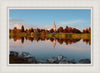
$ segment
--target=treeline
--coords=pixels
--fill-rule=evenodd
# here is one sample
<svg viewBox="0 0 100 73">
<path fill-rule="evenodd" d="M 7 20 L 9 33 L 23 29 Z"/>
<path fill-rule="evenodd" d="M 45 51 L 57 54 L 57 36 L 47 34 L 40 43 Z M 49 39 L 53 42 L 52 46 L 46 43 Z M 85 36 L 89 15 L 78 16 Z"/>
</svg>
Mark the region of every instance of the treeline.
<svg viewBox="0 0 100 73">
<path fill-rule="evenodd" d="M 83 33 L 91 33 L 91 28 L 89 27 L 90 28 L 83 29 Z"/>
<path fill-rule="evenodd" d="M 11 29 L 8 31 L 16 33 L 17 31 L 17 33 L 21 32 L 32 33 L 30 32 L 39 33 L 45 32 L 48 33 L 91 33 L 91 28 L 90 27 L 85 29 L 84 28 L 82 32 L 78 29 L 66 26 L 65 29 L 63 27 L 59 27 L 59 28 L 55 30 L 53 29 L 48 30 L 44 29 L 38 29 L 40 28 L 34 29 L 32 28 L 28 29 L 24 29 L 24 26 L 22 26 L 21 29 L 17 29 L 15 26 L 14 29 Z"/>
</svg>

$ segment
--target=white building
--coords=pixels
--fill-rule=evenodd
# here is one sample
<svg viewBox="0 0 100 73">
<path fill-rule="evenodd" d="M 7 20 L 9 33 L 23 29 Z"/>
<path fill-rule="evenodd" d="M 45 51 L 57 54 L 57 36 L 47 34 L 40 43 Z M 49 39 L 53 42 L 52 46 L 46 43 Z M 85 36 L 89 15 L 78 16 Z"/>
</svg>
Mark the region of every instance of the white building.
<svg viewBox="0 0 100 73">
<path fill-rule="evenodd" d="M 55 31 L 56 27 L 55 22 L 54 20 L 52 27 L 52 29 L 54 29 Z"/>
</svg>

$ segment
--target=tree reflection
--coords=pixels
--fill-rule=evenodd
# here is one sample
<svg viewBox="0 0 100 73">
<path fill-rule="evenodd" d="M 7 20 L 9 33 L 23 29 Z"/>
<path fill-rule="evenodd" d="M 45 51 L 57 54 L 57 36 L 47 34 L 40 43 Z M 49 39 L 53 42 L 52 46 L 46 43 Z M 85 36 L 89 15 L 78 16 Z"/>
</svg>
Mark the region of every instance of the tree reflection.
<svg viewBox="0 0 100 73">
<path fill-rule="evenodd" d="M 83 42 L 87 42 L 85 43 L 91 45 L 91 39 L 83 39 Z"/>
<path fill-rule="evenodd" d="M 50 41 L 53 42 L 54 40 L 54 38 L 50 38 Z"/>
<path fill-rule="evenodd" d="M 24 41 L 24 37 L 21 37 L 21 42 L 23 45 Z"/>
<path fill-rule="evenodd" d="M 22 45 L 24 43 L 24 39 L 29 40 L 30 40 L 32 43 L 35 39 L 37 42 L 41 40 L 41 41 L 50 40 L 52 42 L 56 41 L 57 42 L 60 44 L 61 44 L 65 43 L 66 45 L 70 44 L 75 43 L 81 40 L 82 39 L 76 39 L 68 38 L 64 39 L 60 38 L 51 38 L 43 36 L 39 37 L 33 37 L 29 36 L 25 37 L 15 36 L 9 36 L 9 39 L 13 39 L 16 43 L 17 40 L 21 40 Z M 84 42 L 87 44 L 91 45 L 91 40 L 89 39 L 83 39 L 83 43 Z"/>
<path fill-rule="evenodd" d="M 63 39 L 57 39 L 57 41 L 61 44 L 63 44 Z"/>
</svg>

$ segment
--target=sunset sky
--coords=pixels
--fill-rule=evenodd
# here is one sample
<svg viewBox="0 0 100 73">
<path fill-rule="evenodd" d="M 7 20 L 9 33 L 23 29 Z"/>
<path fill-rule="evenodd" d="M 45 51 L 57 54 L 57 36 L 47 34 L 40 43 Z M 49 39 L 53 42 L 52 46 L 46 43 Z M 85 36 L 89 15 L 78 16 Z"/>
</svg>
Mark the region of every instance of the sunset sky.
<svg viewBox="0 0 100 73">
<path fill-rule="evenodd" d="M 23 25 L 26 27 L 24 28 L 31 28 L 31 27 L 35 28 L 39 27 L 37 28 L 47 28 L 45 29 L 49 28 L 47 29 L 51 28 L 51 24 L 52 26 L 54 19 L 55 21 L 55 25 L 56 23 L 57 28 L 61 26 L 62 26 L 64 29 L 66 25 L 67 26 L 80 29 L 80 30 L 90 27 L 91 23 L 91 10 L 89 9 L 10 9 L 9 12 L 9 20 L 10 28 L 16 27 L 19 28 Z"/>
</svg>

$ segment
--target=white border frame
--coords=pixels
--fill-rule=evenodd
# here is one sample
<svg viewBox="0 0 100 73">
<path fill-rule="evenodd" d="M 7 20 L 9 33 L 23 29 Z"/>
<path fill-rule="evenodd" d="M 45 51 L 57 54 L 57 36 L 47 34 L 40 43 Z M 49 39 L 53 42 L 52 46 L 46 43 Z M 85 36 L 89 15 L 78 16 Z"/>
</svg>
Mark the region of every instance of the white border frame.
<svg viewBox="0 0 100 73">
<path fill-rule="evenodd" d="M 91 31 L 93 27 L 92 18 L 93 18 L 92 15 L 93 11 L 92 13 L 93 8 L 88 7 L 86 8 L 81 7 L 83 8 L 79 7 L 81 8 L 76 7 L 78 8 L 74 8 L 70 7 L 72 8 L 62 7 L 38 7 L 32 8 L 34 7 L 27 8 L 17 7 L 19 8 L 15 7 L 9 7 L 7 8 L 8 14 L 7 12 L 8 16 L 7 19 L 8 17 L 7 21 L 8 21 L 7 25 L 8 23 L 8 56 L 7 54 L 8 58 L 8 61 L 7 59 L 8 65 L 9 66 L 14 66 L 15 65 L 20 66 L 21 65 L 26 66 L 30 65 L 37 66 L 35 65 L 39 66 L 43 65 L 42 66 L 44 65 L 45 67 L 46 65 L 51 66 L 55 66 L 53 65 L 58 66 L 62 65 L 61 66 L 65 65 L 66 66 L 71 66 L 69 65 L 74 66 L 74 65 L 77 66 L 81 66 L 79 65 L 84 66 L 92 66 L 93 64 L 93 54 L 92 56 L 93 48 L 93 40 L 92 36 L 93 34 L 91 32 L 91 49 L 90 47 L 91 51 L 91 61 L 90 59 L 91 63 L 89 64 L 9 64 L 9 47 L 10 43 L 9 45 L 9 9 L 42 9 L 40 10 L 45 9 L 90 9 L 91 11 L 91 25 L 90 23 Z"/>
<path fill-rule="evenodd" d="M 39 0 L 7 0 L 9 1 L 5 0 L 0 0 L 0 73 L 23 73 L 21 72 L 28 73 L 34 73 L 32 72 L 39 73 L 65 73 L 69 72 L 67 73 L 91 73 L 89 72 L 94 73 L 100 73 L 100 48 L 99 50 L 100 46 L 100 37 L 99 39 L 100 35 L 99 33 L 100 29 L 100 1 L 98 0 L 69 0 L 71 1 L 67 0 L 41 0 L 43 1 Z M 64 66 L 66 65 L 60 66 L 31 66 L 33 65 L 27 66 L 15 66 L 17 65 L 13 66 L 7 66 L 7 46 L 8 48 L 7 43 L 7 34 L 8 36 L 7 31 L 8 33 L 7 28 L 7 7 L 92 7 L 93 9 L 93 49 L 94 47 L 93 52 L 93 65 L 91 66 Z"/>
</svg>

